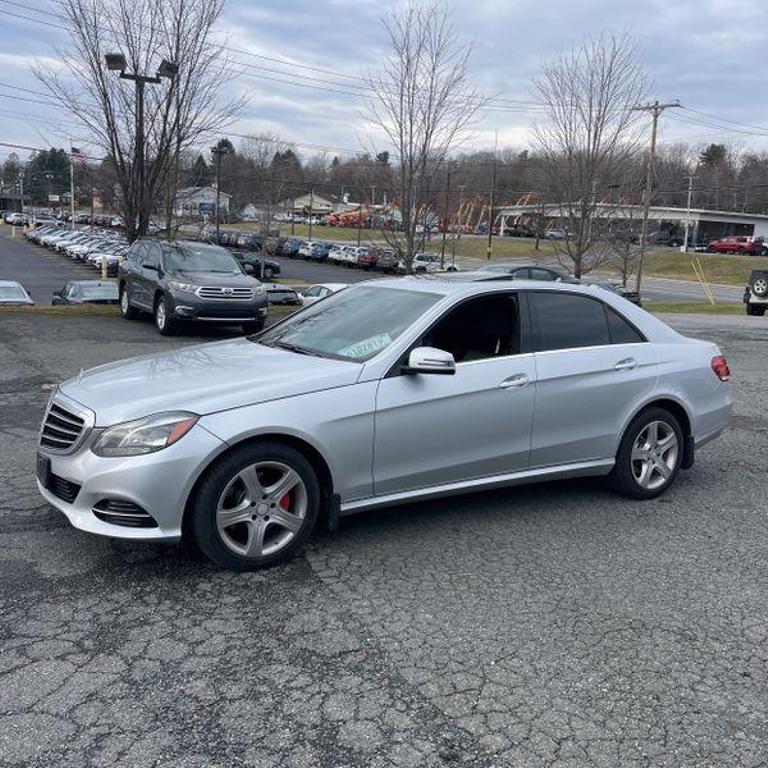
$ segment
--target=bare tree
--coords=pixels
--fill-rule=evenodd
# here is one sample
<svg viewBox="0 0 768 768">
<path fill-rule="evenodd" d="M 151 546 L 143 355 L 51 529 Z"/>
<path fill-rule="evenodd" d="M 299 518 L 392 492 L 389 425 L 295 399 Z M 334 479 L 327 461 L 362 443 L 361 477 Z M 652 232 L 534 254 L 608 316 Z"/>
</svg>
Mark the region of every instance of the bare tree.
<svg viewBox="0 0 768 768">
<path fill-rule="evenodd" d="M 593 269 L 609 257 L 608 251 L 601 246 L 606 222 L 595 218 L 600 189 L 608 187 L 620 175 L 640 147 L 642 124 L 632 109 L 648 95 L 649 82 L 641 66 L 639 48 L 627 35 L 615 36 L 601 35 L 562 55 L 553 62 L 545 64 L 541 76 L 534 80 L 534 87 L 544 104 L 546 120 L 533 128 L 547 185 L 547 194 L 562 208 L 562 219 L 569 235 L 557 245 L 561 258 L 577 277 Z"/>
<path fill-rule="evenodd" d="M 426 234 L 421 227 L 424 217 L 419 214 L 419 207 L 427 202 L 431 177 L 435 178 L 450 149 L 463 137 L 486 100 L 470 83 L 468 68 L 471 45 L 460 43 L 450 21 L 449 13 L 436 3 L 421 5 L 411 2 L 400 12 L 384 16 L 382 22 L 390 48 L 376 73 L 369 76 L 368 83 L 373 93 L 368 109 L 369 121 L 384 133 L 395 150 L 394 167 L 397 177 L 395 184 L 401 221 L 399 231 L 385 230 L 384 234 L 389 243 L 402 254 L 406 267 L 410 271 L 414 255 L 423 247 Z"/>
<path fill-rule="evenodd" d="M 121 194 L 122 210 L 129 240 L 147 233 L 150 211 L 159 198 L 177 185 L 180 153 L 223 128 L 239 111 L 243 103 L 237 99 L 222 104 L 219 97 L 227 77 L 235 74 L 223 47 L 211 38 L 212 27 L 222 13 L 223 0 L 61 0 L 61 15 L 71 37 L 71 52 L 57 51 L 62 66 L 61 70 L 39 64 L 34 71 L 53 99 L 86 128 L 93 140 L 112 160 Z M 135 84 L 105 69 L 105 54 L 118 51 L 125 56 L 129 72 L 153 76 L 163 60 L 171 63 L 171 77 L 145 89 L 145 120 L 139 119 Z M 143 152 L 136 135 L 145 137 Z"/>
</svg>

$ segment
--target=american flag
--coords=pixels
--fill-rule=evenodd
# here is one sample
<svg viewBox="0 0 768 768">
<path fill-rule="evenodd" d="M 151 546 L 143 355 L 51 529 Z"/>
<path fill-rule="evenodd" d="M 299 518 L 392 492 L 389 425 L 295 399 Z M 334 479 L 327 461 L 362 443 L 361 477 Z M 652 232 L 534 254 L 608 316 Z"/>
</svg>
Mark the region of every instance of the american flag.
<svg viewBox="0 0 768 768">
<path fill-rule="evenodd" d="M 72 146 L 70 154 L 73 160 L 78 160 L 84 163 L 87 157 L 79 148 Z"/>
</svg>

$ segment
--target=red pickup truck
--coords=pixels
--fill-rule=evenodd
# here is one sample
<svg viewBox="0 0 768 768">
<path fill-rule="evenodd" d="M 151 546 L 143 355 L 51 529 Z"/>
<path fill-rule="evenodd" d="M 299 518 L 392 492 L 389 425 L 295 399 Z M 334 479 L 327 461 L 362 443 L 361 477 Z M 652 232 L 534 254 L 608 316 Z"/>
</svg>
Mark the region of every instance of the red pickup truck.
<svg viewBox="0 0 768 768">
<path fill-rule="evenodd" d="M 709 242 L 707 250 L 712 253 L 740 253 L 756 255 L 764 255 L 768 254 L 768 243 L 763 237 L 747 236 L 730 236 L 717 240 L 713 240 Z"/>
</svg>

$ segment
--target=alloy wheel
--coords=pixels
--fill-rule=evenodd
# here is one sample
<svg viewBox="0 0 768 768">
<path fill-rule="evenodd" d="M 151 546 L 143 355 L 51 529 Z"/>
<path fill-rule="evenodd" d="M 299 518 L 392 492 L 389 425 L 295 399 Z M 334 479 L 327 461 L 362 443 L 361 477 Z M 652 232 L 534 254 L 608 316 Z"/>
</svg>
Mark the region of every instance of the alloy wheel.
<svg viewBox="0 0 768 768">
<path fill-rule="evenodd" d="M 124 316 L 128 315 L 130 308 L 127 291 L 127 289 L 123 289 L 120 298 L 121 310 Z"/>
<path fill-rule="evenodd" d="M 166 325 L 167 319 L 166 310 L 164 301 L 160 300 L 157 305 L 156 310 L 156 324 L 159 330 L 164 330 Z"/>
<path fill-rule="evenodd" d="M 674 475 L 677 464 L 679 452 L 679 446 L 677 436 L 672 426 L 664 421 L 656 420 L 650 422 L 640 431 L 633 445 L 631 455 L 632 473 L 635 480 L 640 487 L 646 490 L 657 490 L 669 482 Z"/>
<path fill-rule="evenodd" d="M 307 489 L 299 474 L 288 465 L 277 461 L 262 461 L 244 467 L 227 483 L 218 500 L 216 511 L 216 525 L 222 542 L 231 550 L 241 556 L 255 559 L 273 555 L 288 546 L 302 528 L 307 512 Z"/>
<path fill-rule="evenodd" d="M 753 292 L 758 296 L 762 296 L 768 293 L 768 280 L 762 278 L 758 278 L 753 281 L 752 288 Z"/>
</svg>

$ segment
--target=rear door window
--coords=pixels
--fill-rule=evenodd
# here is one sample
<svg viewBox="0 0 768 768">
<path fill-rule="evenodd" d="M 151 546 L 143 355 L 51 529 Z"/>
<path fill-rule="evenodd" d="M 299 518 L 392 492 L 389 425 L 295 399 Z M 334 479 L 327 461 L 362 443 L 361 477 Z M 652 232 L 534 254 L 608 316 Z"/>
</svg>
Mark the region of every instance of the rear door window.
<svg viewBox="0 0 768 768">
<path fill-rule="evenodd" d="M 560 293 L 554 292 L 532 292 L 528 294 L 533 316 L 534 335 L 537 340 L 537 351 L 545 351 L 606 345 L 611 344 L 607 318 L 601 302 L 591 298 L 575 294 Z"/>
<path fill-rule="evenodd" d="M 608 322 L 611 343 L 618 344 L 644 343 L 646 340 L 639 331 L 618 313 L 609 306 L 605 306 L 605 310 Z"/>
</svg>

